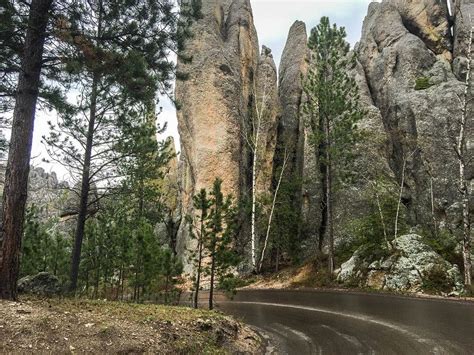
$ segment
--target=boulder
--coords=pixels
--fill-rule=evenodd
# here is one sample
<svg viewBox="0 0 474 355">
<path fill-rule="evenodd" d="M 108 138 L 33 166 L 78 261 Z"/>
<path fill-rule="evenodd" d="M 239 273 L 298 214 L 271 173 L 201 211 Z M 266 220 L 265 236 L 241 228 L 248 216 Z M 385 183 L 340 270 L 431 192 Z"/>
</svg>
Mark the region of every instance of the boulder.
<svg viewBox="0 0 474 355">
<path fill-rule="evenodd" d="M 33 294 L 47 296 L 58 294 L 61 292 L 60 282 L 58 278 L 54 275 L 48 272 L 41 272 L 36 275 L 32 275 L 26 276 L 22 278 L 18 281 L 18 291 L 21 293 Z"/>
<path fill-rule="evenodd" d="M 343 283 L 376 289 L 398 292 L 439 292 L 447 294 L 453 292 L 458 293 L 462 291 L 463 287 L 461 275 L 458 266 L 448 262 L 423 241 L 423 237 L 415 234 L 399 236 L 393 243 L 393 251 L 387 256 L 379 260 L 371 260 L 372 256 L 360 247 L 347 262 L 343 263 L 337 275 L 337 280 Z"/>
</svg>

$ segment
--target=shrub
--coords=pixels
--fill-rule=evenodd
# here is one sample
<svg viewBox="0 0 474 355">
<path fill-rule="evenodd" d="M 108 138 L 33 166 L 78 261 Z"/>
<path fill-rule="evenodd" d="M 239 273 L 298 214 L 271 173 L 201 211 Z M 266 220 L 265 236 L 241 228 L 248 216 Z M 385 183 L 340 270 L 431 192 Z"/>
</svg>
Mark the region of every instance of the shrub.
<svg viewBox="0 0 474 355">
<path fill-rule="evenodd" d="M 434 85 L 430 82 L 430 78 L 426 77 L 422 76 L 424 77 L 419 77 L 416 79 L 415 86 L 415 90 L 425 90 L 429 88 Z"/>
<path fill-rule="evenodd" d="M 456 248 L 459 243 L 454 235 L 447 231 L 440 230 L 436 235 L 429 233 L 429 231 L 423 232 L 423 235 L 429 236 L 424 238 L 425 242 L 431 247 L 446 260 L 453 264 L 456 264 L 462 268 L 463 264 L 462 255 L 458 252 L 456 252 Z"/>
<path fill-rule="evenodd" d="M 437 293 L 441 292 L 446 293 L 450 292 L 452 290 L 453 286 L 452 282 L 449 280 L 445 270 L 440 266 L 436 265 L 426 274 L 424 278 L 422 287 L 425 292 L 432 293 Z"/>
</svg>

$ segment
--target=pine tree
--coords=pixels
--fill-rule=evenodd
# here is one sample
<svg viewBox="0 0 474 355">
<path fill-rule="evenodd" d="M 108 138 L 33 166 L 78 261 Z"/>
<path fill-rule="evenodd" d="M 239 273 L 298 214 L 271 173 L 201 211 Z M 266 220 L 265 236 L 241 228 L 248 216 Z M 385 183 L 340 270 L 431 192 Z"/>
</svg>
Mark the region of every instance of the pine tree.
<svg viewBox="0 0 474 355">
<path fill-rule="evenodd" d="M 164 279 L 164 303 L 169 305 L 170 301 L 170 295 L 172 292 L 172 287 L 176 284 L 176 280 L 177 276 L 181 275 L 183 270 L 183 266 L 181 262 L 177 256 L 168 248 L 164 248 L 161 252 L 160 257 L 160 272 Z"/>
<path fill-rule="evenodd" d="M 29 162 L 31 151 L 36 106 L 40 83 L 40 77 L 46 33 L 46 29 L 49 19 L 52 4 L 52 0 L 31 0 L 28 23 L 21 61 L 21 68 L 17 88 L 9 154 L 5 179 L 2 209 L 2 249 L 0 257 L 0 298 L 16 300 L 17 294 L 17 283 L 19 268 L 19 258 L 23 228 L 29 170 Z"/>
<path fill-rule="evenodd" d="M 189 225 L 189 230 L 191 237 L 197 241 L 197 246 L 195 250 L 191 251 L 191 257 L 193 261 L 195 272 L 193 289 L 194 287 L 193 302 L 194 308 L 198 308 L 199 297 L 199 293 L 201 285 L 201 279 L 203 268 L 203 260 L 205 256 L 204 251 L 204 242 L 208 237 L 207 225 L 209 218 L 208 211 L 211 206 L 211 201 L 207 198 L 207 193 L 205 189 L 201 189 L 198 195 L 193 197 L 193 204 L 196 212 L 198 212 L 198 220 L 196 225 L 191 216 L 187 216 L 187 222 Z"/>
<path fill-rule="evenodd" d="M 222 181 L 217 178 L 214 182 L 210 196 L 209 219 L 206 227 L 208 231 L 207 237 L 204 241 L 204 245 L 208 252 L 210 260 L 210 264 L 206 271 L 210 275 L 209 309 L 213 309 L 213 300 L 216 283 L 216 277 L 221 278 L 226 275 L 230 267 L 236 264 L 236 260 L 232 248 L 232 244 L 236 231 L 236 225 L 235 220 L 236 212 L 233 208 L 232 196 L 225 197 L 221 191 Z"/>
<path fill-rule="evenodd" d="M 177 49 L 185 34 L 177 28 L 181 20 L 175 11 L 173 2 L 168 0 L 155 1 L 147 0 L 128 2 L 120 2 L 109 0 L 97 0 L 89 2 L 77 2 L 74 19 L 65 24 L 59 36 L 65 44 L 74 50 L 76 55 L 68 61 L 66 68 L 82 95 L 79 105 L 79 114 L 73 117 L 65 117 L 61 130 L 67 130 L 67 135 L 79 141 L 79 145 L 69 144 L 67 154 L 70 163 L 76 164 L 81 172 L 80 193 L 80 201 L 71 266 L 71 292 L 76 289 L 84 230 L 89 202 L 88 198 L 92 180 L 96 175 L 118 159 L 114 155 L 114 146 L 119 137 L 113 135 L 116 127 L 117 111 L 140 104 L 149 105 L 154 102 L 155 93 L 158 89 L 163 93 L 169 93 L 174 72 L 174 65 L 168 58 L 170 51 Z M 57 149 L 62 150 L 68 138 L 57 140 L 57 132 L 48 142 Z"/>
<path fill-rule="evenodd" d="M 345 29 L 332 25 L 327 17 L 322 17 L 319 26 L 312 29 L 308 44 L 312 52 L 312 56 L 307 77 L 304 84 L 304 89 L 307 96 L 307 102 L 304 108 L 305 112 L 309 117 L 309 123 L 312 130 L 312 142 L 317 148 L 317 159 L 321 171 L 323 191 L 322 216 L 322 222 L 320 232 L 320 249 L 322 245 L 322 238 L 327 239 L 329 251 L 329 270 L 332 275 L 334 265 L 334 234 L 333 230 L 334 218 L 334 189 L 338 179 L 340 180 L 345 177 L 345 170 L 352 157 L 350 153 L 352 146 L 357 139 L 356 124 L 363 117 L 364 113 L 359 104 L 358 88 L 354 80 L 348 73 L 348 68 L 355 62 L 355 57 L 349 54 L 349 44 L 345 41 L 346 35 Z"/>
<path fill-rule="evenodd" d="M 57 276 L 61 281 L 65 281 L 65 277 L 67 273 L 67 258 L 70 246 L 66 236 L 58 230 L 58 220 L 54 218 L 50 218 L 45 220 L 40 217 L 40 209 L 34 205 L 28 208 L 25 217 L 25 225 L 21 252 L 20 277 L 30 275 L 34 275 L 40 272 L 49 272 Z"/>
</svg>

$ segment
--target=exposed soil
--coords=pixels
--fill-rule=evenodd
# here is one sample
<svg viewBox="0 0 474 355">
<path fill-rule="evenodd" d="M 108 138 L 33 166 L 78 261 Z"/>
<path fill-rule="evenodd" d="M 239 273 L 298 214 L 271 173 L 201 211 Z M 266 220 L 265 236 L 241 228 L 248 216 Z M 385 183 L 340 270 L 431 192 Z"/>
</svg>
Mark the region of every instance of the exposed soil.
<svg viewBox="0 0 474 355">
<path fill-rule="evenodd" d="M 90 301 L 67 299 L 50 299 L 24 298 L 19 302 L 0 301 L 0 353 L 108 353 L 129 354 L 148 353 L 171 354 L 214 354 L 241 353 L 256 354 L 261 353 L 263 343 L 260 336 L 255 331 L 231 318 L 220 313 L 181 307 L 173 307 L 154 305 L 142 305 L 103 301 Z"/>
<path fill-rule="evenodd" d="M 299 266 L 294 266 L 288 267 L 276 273 L 254 276 L 247 281 L 248 285 L 240 289 L 245 290 L 286 289 L 308 289 L 325 290 L 346 292 L 349 291 L 354 292 L 371 293 L 394 294 L 393 292 L 371 289 L 354 288 L 342 285 L 329 278 L 327 272 L 323 270 L 312 261 Z M 461 296 L 455 297 L 447 297 L 438 295 L 422 293 L 400 293 L 397 295 L 420 298 L 431 298 L 474 302 L 474 297 Z"/>
<path fill-rule="evenodd" d="M 332 283 L 327 277 L 325 271 L 322 275 L 313 262 L 308 262 L 301 266 L 294 266 L 288 267 L 276 273 L 266 274 L 257 276 L 252 279 L 250 284 L 242 289 L 294 289 L 304 287 L 314 288 L 327 287 L 332 285 Z"/>
</svg>

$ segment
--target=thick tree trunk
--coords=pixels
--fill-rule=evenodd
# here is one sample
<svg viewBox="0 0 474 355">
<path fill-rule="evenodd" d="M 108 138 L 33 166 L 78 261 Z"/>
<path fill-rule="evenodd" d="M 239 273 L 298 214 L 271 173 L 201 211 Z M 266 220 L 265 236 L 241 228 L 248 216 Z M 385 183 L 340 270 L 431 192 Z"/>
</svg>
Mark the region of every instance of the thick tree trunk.
<svg viewBox="0 0 474 355">
<path fill-rule="evenodd" d="M 40 82 L 40 76 L 46 33 L 46 29 L 53 0 L 32 0 L 30 10 L 27 30 L 16 97 L 16 102 L 14 111 L 10 145 L 3 196 L 2 246 L 0 254 L 0 298 L 16 300 L 17 294 L 17 282 L 19 271 L 19 261 L 25 206 L 26 202 L 30 159 L 36 106 Z"/>
<path fill-rule="evenodd" d="M 71 268 L 70 285 L 69 289 L 72 293 L 76 291 L 78 278 L 81 255 L 81 252 L 88 209 L 88 199 L 90 188 L 90 176 L 91 160 L 96 118 L 97 101 L 99 78 L 98 74 L 94 74 L 92 83 L 91 102 L 90 112 L 87 136 L 86 145 L 84 156 L 84 162 L 82 176 L 79 211 L 77 220 L 74 244 L 72 254 Z"/>
</svg>

